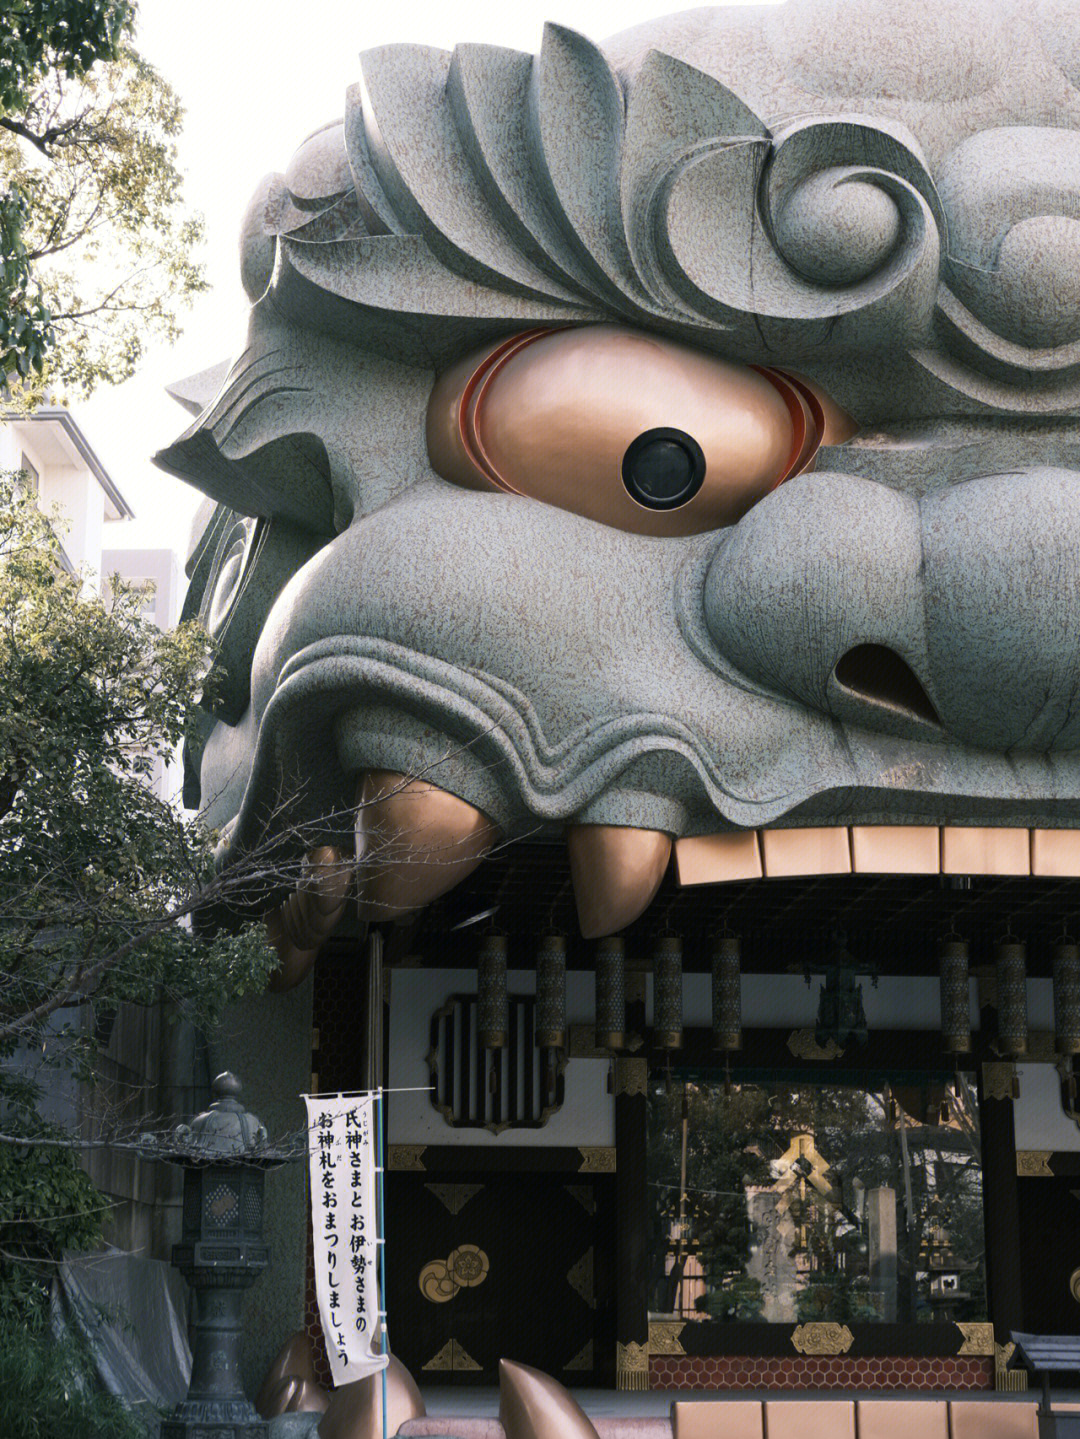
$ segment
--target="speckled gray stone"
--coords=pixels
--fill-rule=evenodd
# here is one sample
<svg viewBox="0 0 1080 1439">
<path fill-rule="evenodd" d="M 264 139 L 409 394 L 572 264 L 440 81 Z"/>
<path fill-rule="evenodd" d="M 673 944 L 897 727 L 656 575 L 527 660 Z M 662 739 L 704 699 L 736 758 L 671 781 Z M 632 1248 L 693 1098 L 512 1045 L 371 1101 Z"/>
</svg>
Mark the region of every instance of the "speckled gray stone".
<svg viewBox="0 0 1080 1439">
<path fill-rule="evenodd" d="M 271 1419 L 268 1426 L 269 1439 L 304 1439 L 316 1433 L 319 1420 L 323 1417 L 319 1413 L 282 1414 Z"/>
<path fill-rule="evenodd" d="M 281 802 L 330 837 L 364 767 L 417 771 L 482 808 L 512 833 L 556 832 L 570 820 L 642 825 L 681 834 L 768 824 L 986 821 L 1047 825 L 1080 823 L 1080 621 L 1080 7 L 1060 0 L 792 0 L 780 8 L 700 9 L 650 22 L 603 44 L 549 25 L 538 57 L 472 43 L 448 53 L 409 44 L 368 52 L 337 120 L 305 141 L 284 172 L 261 184 L 242 222 L 242 279 L 254 305 L 241 358 L 174 388 L 197 418 L 157 459 L 219 504 L 204 520 L 189 606 L 220 632 L 230 674 L 201 753 L 203 803 L 237 846 L 254 843 Z M 679 540 L 627 534 L 517 495 L 463 491 L 432 474 L 423 421 L 435 372 L 478 345 L 525 328 L 607 320 L 656 331 L 736 360 L 803 370 L 853 414 L 863 431 L 756 506 L 732 529 Z M 837 675 L 842 656 L 867 644 L 890 649 L 921 683 L 925 704 L 905 707 Z"/>
</svg>

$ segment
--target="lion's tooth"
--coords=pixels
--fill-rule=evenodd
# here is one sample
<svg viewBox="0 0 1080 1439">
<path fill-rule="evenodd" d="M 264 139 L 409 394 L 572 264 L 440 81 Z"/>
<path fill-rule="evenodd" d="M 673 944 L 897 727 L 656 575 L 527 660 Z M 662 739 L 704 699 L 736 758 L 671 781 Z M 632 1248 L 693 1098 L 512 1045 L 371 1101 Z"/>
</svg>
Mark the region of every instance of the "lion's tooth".
<svg viewBox="0 0 1080 1439">
<path fill-rule="evenodd" d="M 941 873 L 959 875 L 1027 875 L 1031 873 L 1031 848 L 1029 830 L 1016 828 L 944 826 L 941 831 Z"/>
<path fill-rule="evenodd" d="M 674 841 L 674 852 L 677 882 L 681 887 L 762 878 L 763 872 L 759 836 L 756 830 L 735 831 L 686 837 Z"/>
<path fill-rule="evenodd" d="M 270 989 L 279 992 L 293 988 L 304 979 L 314 963 L 321 946 L 335 928 L 346 908 L 353 872 L 352 862 L 344 857 L 340 849 L 332 846 L 320 846 L 307 853 L 298 887 L 280 907 L 265 919 L 266 935 L 279 954 L 279 967 L 270 981 Z"/>
<path fill-rule="evenodd" d="M 271 992 L 285 992 L 294 988 L 304 980 L 317 960 L 318 948 L 299 949 L 289 935 L 295 928 L 295 922 L 290 913 L 298 897 L 294 892 L 285 903 L 264 918 L 267 939 L 277 952 L 279 961 L 278 967 L 270 977 L 268 987 Z"/>
<path fill-rule="evenodd" d="M 937 874 L 940 868 L 940 834 L 937 826 L 872 825 L 850 827 L 852 866 L 856 873 L 871 874 Z"/>
<path fill-rule="evenodd" d="M 570 827 L 567 833 L 568 854 L 581 932 L 584 938 L 596 938 L 614 934 L 637 919 L 650 904 L 662 881 L 670 858 L 672 842 L 668 835 L 659 831 L 600 824 L 582 824 Z"/>
<path fill-rule="evenodd" d="M 362 920 L 381 921 L 396 918 L 424 906 L 451 889 L 474 870 L 502 833 L 480 809 L 431 784 L 396 772 L 370 771 L 361 780 L 357 799 L 356 842 L 360 881 L 359 915 Z"/>
<path fill-rule="evenodd" d="M 1032 874 L 1042 876 L 1080 878 L 1080 832 L 1075 830 L 1055 829 L 1033 829 L 1031 833 Z"/>
<path fill-rule="evenodd" d="M 844 827 L 814 827 L 816 828 L 768 829 L 761 832 L 765 877 L 772 878 L 847 873 L 851 871 L 851 851 L 848 828 Z"/>
</svg>

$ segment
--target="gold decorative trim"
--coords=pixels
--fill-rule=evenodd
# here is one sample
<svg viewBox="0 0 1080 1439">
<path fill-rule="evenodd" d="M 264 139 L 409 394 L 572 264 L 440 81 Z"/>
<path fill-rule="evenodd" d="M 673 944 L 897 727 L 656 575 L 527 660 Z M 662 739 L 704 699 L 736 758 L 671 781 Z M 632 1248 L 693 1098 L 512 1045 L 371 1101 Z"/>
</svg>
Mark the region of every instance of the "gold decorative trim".
<svg viewBox="0 0 1080 1439">
<path fill-rule="evenodd" d="M 426 1183 L 424 1187 L 428 1190 L 443 1204 L 450 1214 L 456 1216 L 471 1199 L 483 1189 L 484 1185 Z"/>
<path fill-rule="evenodd" d="M 805 1060 L 818 1061 L 830 1061 L 842 1057 L 844 1050 L 831 1037 L 825 1046 L 818 1046 L 813 1029 L 806 1028 L 793 1031 L 787 1041 L 787 1047 L 794 1057 Z"/>
<path fill-rule="evenodd" d="M 812 1322 L 796 1326 L 791 1336 L 792 1345 L 799 1353 L 810 1356 L 844 1354 L 850 1349 L 854 1341 L 854 1337 L 850 1329 L 845 1325 L 834 1322 Z"/>
<path fill-rule="evenodd" d="M 594 1360 L 594 1341 L 590 1338 L 585 1345 L 572 1359 L 562 1366 L 564 1371 L 590 1371 L 595 1367 Z"/>
<path fill-rule="evenodd" d="M 423 1266 L 418 1277 L 419 1287 L 424 1298 L 433 1303 L 444 1303 L 453 1299 L 458 1291 L 458 1287 L 452 1278 L 447 1263 L 441 1260 L 433 1260 Z"/>
<path fill-rule="evenodd" d="M 962 1343 L 957 1352 L 957 1356 L 992 1356 L 995 1352 L 994 1332 L 992 1323 L 982 1322 L 957 1322 L 956 1326 L 962 1335 Z"/>
<path fill-rule="evenodd" d="M 686 1352 L 680 1341 L 680 1336 L 686 1325 L 686 1321 L 676 1320 L 652 1320 L 649 1324 L 649 1339 L 648 1346 L 650 1355 L 685 1356 Z"/>
<path fill-rule="evenodd" d="M 411 1171 L 425 1171 L 425 1166 L 421 1159 L 427 1149 L 427 1145 L 388 1145 L 387 1150 L 387 1166 L 388 1170 Z"/>
<path fill-rule="evenodd" d="M 578 1146 L 582 1161 L 577 1172 L 582 1173 L 616 1173 L 616 1151 L 614 1146 Z"/>
<path fill-rule="evenodd" d="M 490 1262 L 486 1253 L 476 1245 L 472 1244 L 459 1245 L 448 1257 L 447 1264 L 451 1276 L 458 1287 L 476 1287 L 485 1281 L 490 1269 Z"/>
<path fill-rule="evenodd" d="M 567 1282 L 570 1286 L 590 1308 L 595 1308 L 596 1302 L 594 1290 L 594 1250 L 591 1246 L 570 1268 L 566 1276 Z"/>
<path fill-rule="evenodd" d="M 646 1058 L 630 1058 L 616 1057 L 615 1062 L 615 1072 L 614 1093 L 616 1097 L 623 1095 L 630 1097 L 647 1094 L 648 1064 Z"/>
<path fill-rule="evenodd" d="M 982 1069 L 984 1098 L 996 1100 L 1012 1100 L 1019 1097 L 1015 1063 L 1011 1061 L 984 1062 Z"/>
<path fill-rule="evenodd" d="M 611 1059 L 608 1051 L 597 1048 L 595 1041 L 595 1030 L 592 1024 L 569 1025 L 569 1041 L 566 1054 L 572 1059 Z"/>
<path fill-rule="evenodd" d="M 616 1387 L 620 1390 L 647 1390 L 649 1386 L 649 1347 L 647 1342 L 644 1344 L 632 1342 L 625 1344 L 616 1343 Z"/>
<path fill-rule="evenodd" d="M 996 967 L 992 965 L 985 965 L 973 966 L 970 971 L 971 977 L 976 980 L 977 1000 L 979 1010 L 998 1008 L 998 1001 Z"/>
<path fill-rule="evenodd" d="M 584 1025 L 569 1025 L 569 1038 L 564 1058 L 573 1059 L 590 1059 L 611 1061 L 611 1049 L 596 1046 L 596 1029 L 592 1024 Z M 644 1046 L 644 1037 L 634 1030 L 625 1034 L 622 1048 L 633 1055 Z"/>
<path fill-rule="evenodd" d="M 592 1185 L 563 1184 L 563 1189 L 582 1206 L 586 1213 L 590 1215 L 595 1215 L 597 1207 Z"/>
<path fill-rule="evenodd" d="M 426 1371 L 451 1371 L 454 1366 L 453 1361 L 455 1341 L 451 1339 L 428 1361 L 421 1367 Z"/>
<path fill-rule="evenodd" d="M 1080 1268 L 1074 1270 L 1070 1276 L 1069 1283 L 1069 1290 L 1072 1298 L 1080 1305 Z"/>
<path fill-rule="evenodd" d="M 1056 1049 L 1054 1032 L 1046 1030 L 1029 1030 L 1027 1050 L 1024 1055 L 1024 1063 L 1057 1064 L 1061 1058 Z"/>
<path fill-rule="evenodd" d="M 1016 1171 L 1018 1176 L 1027 1177 L 1054 1177 L 1049 1162 L 1053 1151 L 1017 1150 L 1016 1155 Z"/>
<path fill-rule="evenodd" d="M 421 1368 L 426 1371 L 479 1371 L 482 1367 L 471 1358 L 458 1341 L 451 1339 Z"/>
<path fill-rule="evenodd" d="M 1025 1369 L 1009 1370 L 1008 1363 L 1015 1350 L 1015 1343 L 1009 1342 L 1003 1345 L 995 1345 L 995 1390 L 1001 1392 L 1019 1392 L 1026 1391 L 1028 1387 L 1028 1375 Z"/>
<path fill-rule="evenodd" d="M 454 1249 L 445 1261 L 433 1260 L 424 1265 L 420 1272 L 418 1281 L 421 1292 L 426 1299 L 434 1303 L 444 1303 L 454 1298 L 462 1287 L 473 1288 L 484 1282 L 490 1269 L 490 1262 L 485 1252 L 475 1245 L 467 1244 Z"/>
</svg>

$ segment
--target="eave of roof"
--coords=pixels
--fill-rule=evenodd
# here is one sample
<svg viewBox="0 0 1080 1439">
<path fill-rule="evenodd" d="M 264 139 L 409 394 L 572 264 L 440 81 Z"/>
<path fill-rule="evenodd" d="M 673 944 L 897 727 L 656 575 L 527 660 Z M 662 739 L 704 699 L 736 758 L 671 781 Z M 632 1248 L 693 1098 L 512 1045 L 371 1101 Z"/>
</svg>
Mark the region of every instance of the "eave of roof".
<svg viewBox="0 0 1080 1439">
<path fill-rule="evenodd" d="M 106 470 L 78 424 L 66 408 L 45 406 L 24 414 L 8 414 L 4 418 L 37 423 L 49 422 L 59 424 L 103 490 L 116 511 L 119 519 L 134 519 L 134 512 Z"/>
</svg>

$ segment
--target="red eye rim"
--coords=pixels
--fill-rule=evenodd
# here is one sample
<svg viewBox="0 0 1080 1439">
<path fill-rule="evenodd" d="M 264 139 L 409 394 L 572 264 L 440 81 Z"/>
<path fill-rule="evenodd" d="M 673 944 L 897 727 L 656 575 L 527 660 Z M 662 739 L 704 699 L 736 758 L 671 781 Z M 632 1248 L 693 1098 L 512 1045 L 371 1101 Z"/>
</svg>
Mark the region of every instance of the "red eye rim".
<svg viewBox="0 0 1080 1439">
<path fill-rule="evenodd" d="M 788 464 L 767 493 L 771 493 L 787 480 L 803 472 L 811 466 L 821 445 L 826 423 L 824 410 L 816 395 L 805 384 L 784 370 L 751 364 L 749 367 L 769 382 L 783 398 L 792 421 L 793 431 L 793 442 Z M 807 410 L 814 428 L 812 434 L 807 424 Z"/>
<path fill-rule="evenodd" d="M 456 427 L 463 452 L 476 471 L 499 491 L 520 496 L 526 494 L 500 473 L 482 440 L 480 419 L 484 400 L 498 374 L 511 359 L 536 341 L 577 326 L 561 325 L 521 331 L 499 343 L 486 354 L 464 384 L 457 407 Z M 762 495 L 774 492 L 780 485 L 811 467 L 821 446 L 826 426 L 826 417 L 822 404 L 811 388 L 789 372 L 768 366 L 747 364 L 746 368 L 761 376 L 780 395 L 791 419 L 793 439 L 788 461 L 781 473 Z"/>
<path fill-rule="evenodd" d="M 478 419 L 482 402 L 496 375 L 510 359 L 521 350 L 541 338 L 571 327 L 561 326 L 525 331 L 509 338 L 487 354 L 465 384 L 458 407 L 457 424 L 462 447 L 470 460 L 497 488 L 507 493 L 522 495 L 521 491 L 500 474 L 486 450 L 481 439 Z"/>
</svg>

